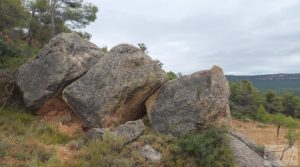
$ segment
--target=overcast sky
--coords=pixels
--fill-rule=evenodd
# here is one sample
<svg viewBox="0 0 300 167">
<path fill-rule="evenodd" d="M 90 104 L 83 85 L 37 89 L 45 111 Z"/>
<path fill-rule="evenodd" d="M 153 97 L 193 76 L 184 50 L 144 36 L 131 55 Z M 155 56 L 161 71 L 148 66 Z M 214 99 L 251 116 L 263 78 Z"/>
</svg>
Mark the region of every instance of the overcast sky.
<svg viewBox="0 0 300 167">
<path fill-rule="evenodd" d="M 95 43 L 99 46 L 106 46 L 109 48 L 121 43 L 128 43 L 136 45 L 138 43 L 145 43 L 150 51 L 149 55 L 154 59 L 158 59 L 164 64 L 163 67 L 166 71 L 182 72 L 184 74 L 189 74 L 201 70 L 210 68 L 215 64 L 221 66 L 226 74 L 256 74 L 279 73 L 300 73 L 300 0 L 125 0 L 87 0 L 98 6 L 99 11 L 97 20 L 86 28 L 86 31 L 92 34 L 91 41 Z"/>
</svg>

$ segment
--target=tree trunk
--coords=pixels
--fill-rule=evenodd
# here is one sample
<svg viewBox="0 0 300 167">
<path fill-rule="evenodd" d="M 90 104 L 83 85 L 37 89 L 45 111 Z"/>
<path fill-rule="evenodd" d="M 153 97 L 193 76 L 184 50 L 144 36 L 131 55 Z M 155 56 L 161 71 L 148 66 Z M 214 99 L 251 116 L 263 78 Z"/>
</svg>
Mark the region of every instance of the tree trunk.
<svg viewBox="0 0 300 167">
<path fill-rule="evenodd" d="M 32 25 L 29 26 L 28 35 L 28 45 L 31 46 L 32 46 L 32 42 L 33 36 L 32 38 L 33 34 Z M 32 19 L 34 19 L 35 15 L 35 10 L 32 10 L 31 20 Z"/>
<path fill-rule="evenodd" d="M 279 137 L 279 133 L 280 129 L 281 126 L 279 124 L 277 127 L 277 139 Z"/>
<path fill-rule="evenodd" d="M 55 10 L 56 0 L 51 0 L 51 13 L 50 11 L 51 15 L 51 36 L 54 37 L 56 32 L 55 29 Z"/>
</svg>

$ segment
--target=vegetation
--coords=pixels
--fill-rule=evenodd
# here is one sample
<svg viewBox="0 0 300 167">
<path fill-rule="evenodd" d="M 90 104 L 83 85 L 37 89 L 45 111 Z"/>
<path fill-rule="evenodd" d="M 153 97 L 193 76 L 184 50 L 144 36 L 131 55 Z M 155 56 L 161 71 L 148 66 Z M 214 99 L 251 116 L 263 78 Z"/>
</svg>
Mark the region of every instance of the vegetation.
<svg viewBox="0 0 300 167">
<path fill-rule="evenodd" d="M 230 105 L 233 116 L 240 118 L 245 118 L 256 119 L 256 115 L 258 108 L 262 105 L 267 112 L 271 114 L 275 114 L 280 113 L 286 116 L 291 116 L 295 118 L 299 118 L 300 108 L 300 97 L 294 96 L 290 93 L 286 93 L 282 95 L 279 95 L 272 91 L 269 91 L 265 93 L 258 91 L 250 81 L 244 80 L 242 81 L 234 82 L 230 83 L 231 92 L 230 101 Z"/>
<path fill-rule="evenodd" d="M 88 39 L 92 36 L 85 32 L 78 31 L 78 29 L 83 28 L 91 22 L 95 21 L 98 8 L 90 3 L 83 3 L 82 0 L 72 0 L 68 1 L 62 0 L 1 0 L 0 5 L 0 69 L 8 69 L 13 72 L 21 65 L 36 54 L 40 48 L 50 40 L 53 36 L 62 32 L 69 32 L 77 30 L 77 33 L 83 37 Z"/>
<path fill-rule="evenodd" d="M 170 71 L 168 72 L 167 73 L 168 80 L 172 80 L 177 78 L 177 76 L 174 72 Z"/>
<path fill-rule="evenodd" d="M 244 80 L 248 80 L 252 82 L 255 86 L 258 89 L 264 93 L 265 93 L 270 90 L 272 90 L 279 94 L 283 95 L 287 92 L 294 94 L 292 95 L 300 96 L 300 74 L 273 74 L 271 75 L 267 75 L 247 76 L 226 76 L 229 81 L 232 82 L 236 82 Z"/>
<path fill-rule="evenodd" d="M 138 46 L 142 51 L 143 52 L 147 54 L 148 53 L 149 53 L 147 46 L 143 43 L 139 43 L 137 44 Z"/>
<path fill-rule="evenodd" d="M 214 167 L 227 167 L 234 166 L 235 162 L 234 161 L 234 157 L 232 151 L 229 146 L 229 141 L 227 137 L 224 129 L 214 128 L 216 127 L 211 127 L 206 130 L 201 133 L 202 134 L 192 133 L 188 134 L 184 136 L 179 140 L 179 144 L 182 149 L 182 151 L 186 152 L 196 157 L 196 160 L 199 165 L 199 166 Z"/>
<path fill-rule="evenodd" d="M 81 134 L 73 135 L 62 133 L 55 124 L 51 124 L 44 121 L 39 116 L 35 116 L 20 109 L 16 108 L 4 108 L 0 113 L 0 166 L 79 166 L 88 166 L 92 167 L 105 166 L 118 166 L 122 167 L 131 166 L 194 166 L 230 166 L 234 161 L 232 157 L 232 153 L 228 146 L 228 141 L 224 129 L 210 128 L 201 133 L 191 133 L 178 138 L 172 136 L 159 134 L 153 131 L 149 125 L 149 122 L 145 122 L 146 126 L 146 130 L 144 134 L 135 141 L 124 146 L 122 138 L 119 138 L 107 133 L 100 139 L 91 140 L 87 142 Z M 140 154 L 140 148 L 147 144 L 161 153 L 162 158 L 159 164 L 152 163 Z M 62 149 L 72 153 L 71 157 L 65 159 L 60 152 Z"/>
</svg>

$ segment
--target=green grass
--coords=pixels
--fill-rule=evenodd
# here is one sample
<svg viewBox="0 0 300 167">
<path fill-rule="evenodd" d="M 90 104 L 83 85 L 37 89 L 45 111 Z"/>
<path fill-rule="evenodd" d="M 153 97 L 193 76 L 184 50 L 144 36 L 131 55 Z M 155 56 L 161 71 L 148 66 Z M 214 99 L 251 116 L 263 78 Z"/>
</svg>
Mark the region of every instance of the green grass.
<svg viewBox="0 0 300 167">
<path fill-rule="evenodd" d="M 53 126 L 49 125 L 45 122 L 40 120 L 38 116 L 35 116 L 30 113 L 18 108 L 14 107 L 8 107 L 0 111 L 0 166 L 34 166 L 38 167 L 43 166 L 54 166 L 60 164 L 59 166 L 64 166 L 63 162 L 60 162 L 59 157 L 57 157 L 57 153 L 54 147 L 46 147 L 48 146 L 57 145 L 61 145 L 66 146 L 69 141 L 73 140 L 77 140 L 78 136 L 72 137 L 65 134 L 61 133 Z M 9 164 L 4 159 L 13 159 L 16 164 Z"/>
<path fill-rule="evenodd" d="M 154 167 L 158 166 L 175 167 L 190 166 L 197 167 L 196 163 L 195 158 L 188 155 L 181 151 L 176 138 L 168 135 L 162 135 L 155 132 L 149 127 L 147 127 L 146 132 L 135 141 L 122 147 L 123 145 L 123 139 L 119 138 L 106 134 L 104 135 L 103 139 L 99 139 L 93 140 L 87 143 L 81 151 L 81 153 L 76 159 L 74 166 L 88 166 L 90 167 L 107 166 L 125 167 L 130 166 L 145 166 Z M 162 159 L 160 163 L 156 164 L 149 161 L 142 156 L 140 152 L 140 148 L 147 144 L 151 145 L 155 150 L 159 151 L 162 155 Z"/>
<path fill-rule="evenodd" d="M 54 127 L 46 125 L 38 127 L 36 134 L 36 136 L 39 140 L 45 144 L 65 144 L 72 140 L 73 138 L 65 134 L 61 133 Z"/>
<path fill-rule="evenodd" d="M 5 108 L 0 113 L 0 166 L 28 166 L 32 167 L 71 166 L 77 167 L 86 166 L 92 167 L 105 166 L 123 167 L 140 166 L 154 167 L 159 166 L 174 167 L 191 166 L 195 167 L 199 166 L 199 157 L 191 152 L 190 150 L 186 150 L 187 146 L 183 146 L 178 139 L 172 136 L 159 134 L 153 131 L 148 120 L 144 119 L 146 125 L 146 129 L 143 135 L 136 140 L 124 146 L 124 139 L 107 134 L 100 139 L 87 141 L 83 140 L 82 136 L 69 136 L 60 132 L 56 127 L 40 120 L 38 116 L 34 116 L 18 108 Z M 213 141 L 214 137 L 219 140 L 218 135 L 214 136 L 213 135 L 208 138 L 204 138 L 193 143 L 195 136 L 191 136 L 183 139 L 192 143 L 187 144 L 199 150 L 193 150 L 196 152 L 202 152 L 203 148 L 198 147 L 204 144 L 211 151 L 215 150 L 218 153 L 224 153 L 223 158 L 227 158 L 226 154 L 230 153 L 226 147 L 217 144 L 213 142 L 210 145 L 209 141 Z M 141 155 L 140 150 L 146 143 L 162 154 L 161 162 L 157 164 L 151 162 Z M 79 154 L 71 161 L 67 163 L 60 159 L 57 148 L 63 147 Z M 206 151 L 203 155 L 206 157 L 221 155 Z M 15 163 L 10 165 L 5 159 L 13 159 Z M 226 151 L 219 151 L 224 148 Z"/>
</svg>

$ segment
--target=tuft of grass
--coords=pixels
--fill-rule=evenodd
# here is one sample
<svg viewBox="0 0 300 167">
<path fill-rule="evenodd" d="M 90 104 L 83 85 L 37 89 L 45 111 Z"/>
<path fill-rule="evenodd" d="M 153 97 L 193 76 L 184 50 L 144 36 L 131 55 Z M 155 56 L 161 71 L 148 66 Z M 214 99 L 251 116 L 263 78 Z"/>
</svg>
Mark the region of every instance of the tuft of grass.
<svg viewBox="0 0 300 167">
<path fill-rule="evenodd" d="M 1 110 L 0 115 L 0 128 L 1 134 L 6 135 L 25 135 L 28 130 L 30 129 L 30 125 L 34 122 L 34 119 L 32 115 L 28 113 L 27 113 L 23 110 L 16 108 L 13 107 L 9 108 L 5 108 Z"/>
<path fill-rule="evenodd" d="M 6 156 L 8 150 L 10 146 L 7 142 L 1 139 L 1 136 L 0 138 L 0 159 Z"/>
<path fill-rule="evenodd" d="M 39 126 L 36 133 L 37 138 L 43 143 L 46 144 L 65 144 L 72 140 L 72 137 L 69 136 L 58 131 L 55 127 L 47 125 L 44 124 L 44 125 Z"/>
<path fill-rule="evenodd" d="M 88 142 L 87 145 L 82 151 L 80 155 L 74 165 L 75 166 L 88 166 L 92 167 L 105 166 L 126 167 L 130 167 L 128 159 L 122 157 L 120 153 L 123 147 L 124 141 L 124 139 L 119 137 L 113 136 L 112 134 L 106 133 L 105 133 L 102 138 L 103 139 L 95 139 Z"/>
</svg>

